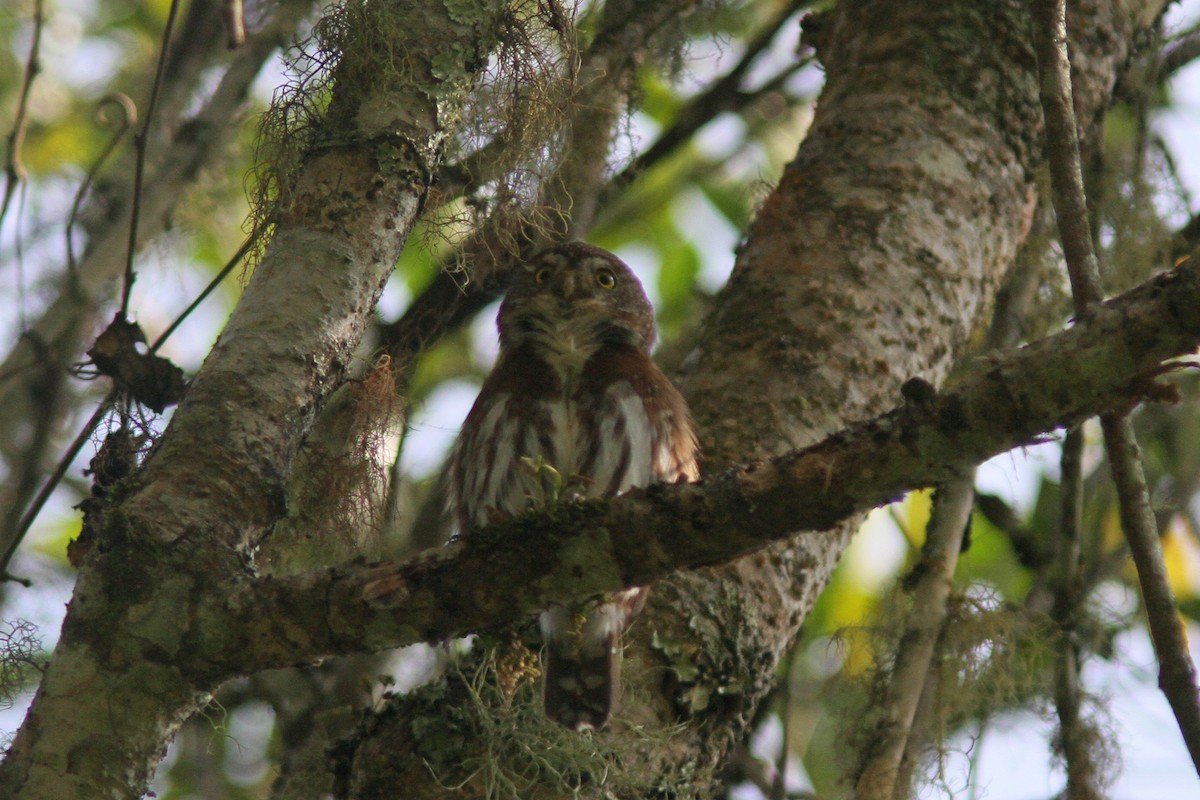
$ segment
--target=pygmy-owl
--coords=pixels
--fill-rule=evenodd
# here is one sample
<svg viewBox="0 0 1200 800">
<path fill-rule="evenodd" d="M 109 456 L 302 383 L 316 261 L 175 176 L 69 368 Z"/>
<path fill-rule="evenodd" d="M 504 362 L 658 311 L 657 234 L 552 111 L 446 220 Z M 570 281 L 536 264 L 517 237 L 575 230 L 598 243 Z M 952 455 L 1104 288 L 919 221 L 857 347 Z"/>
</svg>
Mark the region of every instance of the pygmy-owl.
<svg viewBox="0 0 1200 800">
<path fill-rule="evenodd" d="M 516 515 L 548 500 L 547 473 L 580 497 L 610 496 L 658 481 L 694 480 L 698 477 L 697 444 L 686 402 L 649 356 L 656 336 L 653 309 L 634 273 L 620 259 L 600 248 L 578 241 L 549 248 L 519 268 L 498 315 L 500 354 L 460 432 L 451 462 L 451 505 L 460 533 L 466 537 L 496 516 Z M 544 706 L 549 718 L 573 730 L 600 729 L 611 713 L 619 691 L 620 633 L 631 616 L 641 609 L 647 590 L 641 586 L 606 596 L 597 604 L 551 607 L 539 615 L 545 641 Z"/>
</svg>

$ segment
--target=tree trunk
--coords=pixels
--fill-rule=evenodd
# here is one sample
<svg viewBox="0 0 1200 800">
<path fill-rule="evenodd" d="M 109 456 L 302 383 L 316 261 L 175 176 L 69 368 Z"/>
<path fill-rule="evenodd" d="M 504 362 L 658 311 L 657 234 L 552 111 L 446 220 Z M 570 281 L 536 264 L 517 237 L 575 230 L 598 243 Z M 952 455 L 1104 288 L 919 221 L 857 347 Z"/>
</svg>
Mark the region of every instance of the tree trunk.
<svg viewBox="0 0 1200 800">
<path fill-rule="evenodd" d="M 451 13 L 441 2 L 349 6 L 331 111 L 317 131 L 280 209 L 275 234 L 235 312 L 134 486 L 123 487 L 120 510 L 112 510 L 81 568 L 60 641 L 32 705 L 0 771 L 0 792 L 27 800 L 140 796 L 175 729 L 205 698 L 218 676 L 202 674 L 181 635 L 185 625 L 248 576 L 249 549 L 280 515 L 285 483 L 297 450 L 322 399 L 338 385 L 425 199 L 445 138 L 454 130 L 464 95 L 496 40 L 502 3 L 457 3 Z"/>
</svg>

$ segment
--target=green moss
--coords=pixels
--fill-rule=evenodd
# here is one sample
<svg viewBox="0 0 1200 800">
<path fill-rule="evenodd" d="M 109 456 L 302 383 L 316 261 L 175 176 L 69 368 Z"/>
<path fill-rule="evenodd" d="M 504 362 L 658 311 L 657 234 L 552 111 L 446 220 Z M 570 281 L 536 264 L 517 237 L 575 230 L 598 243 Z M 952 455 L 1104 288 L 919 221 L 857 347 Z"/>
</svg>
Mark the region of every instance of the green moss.
<svg viewBox="0 0 1200 800">
<path fill-rule="evenodd" d="M 411 739 L 437 781 L 446 787 L 469 783 L 482 787 L 483 796 L 497 800 L 512 798 L 561 797 L 598 789 L 601 796 L 688 797 L 694 794 L 695 770 L 667 773 L 646 768 L 628 756 L 630 730 L 615 733 L 609 730 L 585 734 L 572 733 L 545 718 L 540 701 L 540 683 L 527 675 L 508 696 L 497 683 L 497 648 L 475 648 L 452 666 L 444 680 L 394 700 L 401 716 L 409 721 Z M 639 728 L 631 734 L 657 746 L 676 732 L 674 728 L 656 733 Z"/>
</svg>

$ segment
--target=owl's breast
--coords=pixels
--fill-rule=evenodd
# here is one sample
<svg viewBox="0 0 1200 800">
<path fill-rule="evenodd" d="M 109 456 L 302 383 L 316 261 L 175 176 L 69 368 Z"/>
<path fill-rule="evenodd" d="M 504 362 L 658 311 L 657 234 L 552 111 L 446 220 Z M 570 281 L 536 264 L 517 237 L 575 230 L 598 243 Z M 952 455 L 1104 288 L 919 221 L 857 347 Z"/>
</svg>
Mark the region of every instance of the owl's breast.
<svg viewBox="0 0 1200 800">
<path fill-rule="evenodd" d="M 453 505 L 463 528 L 486 525 L 492 510 L 512 515 L 568 495 L 592 497 L 610 496 L 661 479 L 673 480 L 681 473 L 668 464 L 671 455 L 662 431 L 656 430 L 664 418 L 658 393 L 648 390 L 636 371 L 612 368 L 617 358 L 605 349 L 578 369 L 526 352 L 522 358 L 509 358 L 497 367 L 473 408 L 457 445 L 452 467 Z"/>
</svg>

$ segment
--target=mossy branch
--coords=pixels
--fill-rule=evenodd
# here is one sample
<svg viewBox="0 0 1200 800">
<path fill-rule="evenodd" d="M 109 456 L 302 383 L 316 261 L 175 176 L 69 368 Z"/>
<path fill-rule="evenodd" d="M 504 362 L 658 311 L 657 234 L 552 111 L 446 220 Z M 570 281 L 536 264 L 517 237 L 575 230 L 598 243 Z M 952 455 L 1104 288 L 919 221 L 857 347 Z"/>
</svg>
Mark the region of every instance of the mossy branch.
<svg viewBox="0 0 1200 800">
<path fill-rule="evenodd" d="M 1162 362 L 1191 352 L 1200 342 L 1200 266 L 1195 259 L 1100 307 L 1076 327 L 1023 348 L 987 358 L 946 392 L 910 402 L 883 416 L 850 428 L 812 447 L 715 475 L 695 484 L 650 487 L 613 500 L 564 505 L 491 526 L 467 543 L 457 543 L 404 563 L 352 564 L 280 579 L 248 580 L 229 594 L 226 604 L 199 617 L 190 634 L 198 649 L 193 668 L 213 678 L 311 660 L 316 657 L 432 641 L 498 626 L 555 602 L 653 582 L 675 570 L 728 561 L 804 530 L 825 530 L 855 512 L 894 500 L 910 489 L 943 482 L 991 456 L 1037 440 L 1047 432 L 1107 410 L 1129 408 L 1143 399 L 1172 399 L 1174 392 L 1152 380 L 1166 369 Z"/>
<path fill-rule="evenodd" d="M 1196 670 L 1178 619 L 1175 601 L 1168 582 L 1163 555 L 1137 442 L 1128 413 L 1111 410 L 1100 416 L 1107 453 L 1117 489 L 1122 526 L 1136 567 L 1151 636 L 1160 667 L 1159 683 L 1176 718 L 1194 765 L 1200 773 L 1200 703 L 1198 699 Z M 1071 64 L 1068 58 L 1065 0 L 1040 0 L 1035 6 L 1042 102 L 1046 124 L 1046 147 L 1052 182 L 1054 205 L 1078 316 L 1093 314 L 1102 295 L 1083 182 L 1073 98 Z"/>
</svg>

